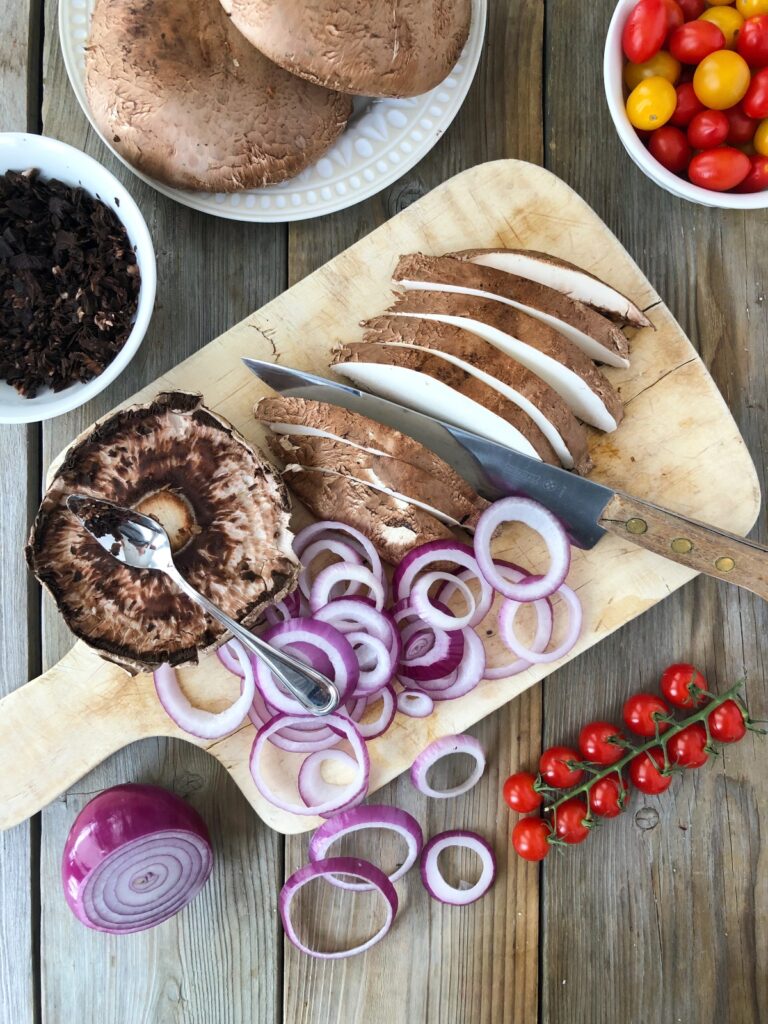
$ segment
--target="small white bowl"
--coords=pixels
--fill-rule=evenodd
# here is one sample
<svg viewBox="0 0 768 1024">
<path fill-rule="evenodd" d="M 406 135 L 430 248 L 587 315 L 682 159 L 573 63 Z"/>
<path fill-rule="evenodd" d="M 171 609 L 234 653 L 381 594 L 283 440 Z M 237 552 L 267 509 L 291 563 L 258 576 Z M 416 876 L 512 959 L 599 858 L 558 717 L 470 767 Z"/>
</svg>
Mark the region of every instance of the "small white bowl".
<svg viewBox="0 0 768 1024">
<path fill-rule="evenodd" d="M 626 115 L 623 81 L 624 57 L 621 42 L 622 32 L 629 13 L 638 0 L 619 0 L 610 23 L 607 35 L 604 56 L 604 78 L 606 95 L 610 112 L 620 139 L 630 157 L 641 170 L 659 186 L 676 196 L 701 205 L 717 208 L 747 210 L 768 208 L 768 191 L 748 194 L 724 193 L 711 191 L 694 185 L 663 167 L 650 153 L 638 136 Z"/>
<path fill-rule="evenodd" d="M 153 244 L 146 224 L 138 207 L 123 185 L 97 161 L 71 146 L 50 138 L 24 133 L 0 133 L 0 175 L 9 169 L 22 171 L 31 168 L 38 169 L 43 180 L 55 177 L 66 184 L 80 186 L 112 209 L 123 224 L 136 253 L 141 279 L 138 305 L 133 328 L 123 347 L 104 371 L 87 383 L 77 383 L 56 393 L 49 389 L 42 389 L 35 398 L 24 398 L 5 381 L 0 381 L 0 424 L 40 422 L 73 410 L 93 398 L 114 381 L 130 362 L 142 342 L 152 315 L 156 290 L 156 264 Z"/>
</svg>

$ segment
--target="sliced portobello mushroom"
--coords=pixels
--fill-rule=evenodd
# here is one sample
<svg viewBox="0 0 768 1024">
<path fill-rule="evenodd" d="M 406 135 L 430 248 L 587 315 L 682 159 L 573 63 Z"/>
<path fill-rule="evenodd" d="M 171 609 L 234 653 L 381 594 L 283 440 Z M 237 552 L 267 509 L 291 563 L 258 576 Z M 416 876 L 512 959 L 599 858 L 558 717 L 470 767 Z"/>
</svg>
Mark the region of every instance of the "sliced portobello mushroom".
<svg viewBox="0 0 768 1024">
<path fill-rule="evenodd" d="M 295 587 L 299 567 L 292 549 L 288 492 L 269 462 L 225 420 L 203 406 L 199 395 L 176 392 L 158 395 L 153 402 L 118 411 L 87 431 L 72 444 L 45 494 L 31 530 L 26 553 L 31 570 L 52 595 L 71 631 L 104 657 L 134 672 L 190 662 L 225 639 L 226 632 L 159 572 L 125 567 L 109 555 L 66 507 L 66 498 L 77 491 L 155 516 L 169 532 L 177 567 L 191 584 L 233 618 L 249 627 L 269 604 L 280 599 Z"/>
<path fill-rule="evenodd" d="M 96 0 L 86 52 L 86 96 L 97 127 L 119 154 L 138 170 L 167 185 L 190 190 L 230 192 L 279 182 L 294 176 L 320 157 L 343 131 L 352 112 L 351 98 L 309 83 L 280 68 L 251 45 L 231 23 L 218 0 Z"/>
<path fill-rule="evenodd" d="M 624 415 L 620 397 L 607 379 L 587 356 L 563 335 L 539 321 L 509 305 L 473 296 L 434 291 L 405 292 L 390 310 L 390 315 L 412 317 L 455 326 L 467 330 L 505 352 L 547 382 L 564 400 L 579 419 L 606 432 L 614 431 Z"/>
<path fill-rule="evenodd" d="M 637 328 L 652 327 L 652 323 L 641 309 L 628 297 L 601 279 L 576 265 L 552 255 L 532 250 L 499 248 L 495 249 L 470 249 L 448 254 L 452 257 L 515 275 L 542 284 L 586 305 L 616 322 L 629 324 Z"/>
<path fill-rule="evenodd" d="M 433 478 L 439 488 L 447 488 L 453 502 L 462 502 L 463 506 L 457 506 L 456 515 L 460 519 L 466 515 L 466 510 L 482 509 L 486 506 L 467 482 L 436 454 L 408 435 L 363 416 L 330 404 L 293 397 L 280 396 L 263 398 L 253 412 L 259 421 L 269 426 L 274 433 L 295 437 L 319 437 L 339 442 L 368 455 L 387 458 L 412 467 L 430 480 L 424 484 L 431 492 Z M 359 460 L 360 456 L 352 450 L 346 458 Z M 386 477 L 388 464 L 384 464 L 382 471 Z"/>
<path fill-rule="evenodd" d="M 499 349 L 468 331 L 452 325 L 414 318 L 384 315 L 365 322 L 365 342 L 403 345 L 429 351 L 474 376 L 520 408 L 540 430 L 564 467 L 585 474 L 593 467 L 588 449 L 586 432 L 559 394 L 546 382 Z M 495 410 L 502 416 L 505 406 Z"/>
<path fill-rule="evenodd" d="M 627 338 L 616 325 L 593 309 L 549 287 L 506 272 L 451 257 L 437 257 L 413 254 L 400 257 L 394 275 L 396 282 L 406 290 L 442 291 L 491 299 L 510 306 L 531 316 L 557 331 L 583 351 L 588 358 L 613 366 L 625 368 L 629 366 Z"/>
<path fill-rule="evenodd" d="M 297 76 L 341 92 L 369 96 L 407 97 L 422 94 L 437 86 L 449 73 L 458 59 L 468 37 L 471 18 L 471 0 L 432 0 L 428 4 L 415 0 L 400 0 L 396 3 L 365 0 L 311 0 L 221 0 L 233 23 L 250 43 L 281 67 Z"/>
</svg>

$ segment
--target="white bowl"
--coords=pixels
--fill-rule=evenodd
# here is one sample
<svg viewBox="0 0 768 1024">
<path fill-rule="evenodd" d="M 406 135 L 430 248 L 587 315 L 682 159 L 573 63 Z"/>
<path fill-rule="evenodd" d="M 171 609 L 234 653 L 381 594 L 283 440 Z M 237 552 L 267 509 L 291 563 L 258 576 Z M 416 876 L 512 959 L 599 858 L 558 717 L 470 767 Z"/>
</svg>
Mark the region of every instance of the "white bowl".
<svg viewBox="0 0 768 1024">
<path fill-rule="evenodd" d="M 678 197 L 705 206 L 727 209 L 747 210 L 768 208 L 768 191 L 748 194 L 723 193 L 707 190 L 693 184 L 666 169 L 652 156 L 638 136 L 626 115 L 623 81 L 624 57 L 621 44 L 621 38 L 626 19 L 638 0 L 619 0 L 610 23 L 607 35 L 604 56 L 604 83 L 610 113 L 622 144 L 636 165 L 653 181 L 667 191 Z"/>
<path fill-rule="evenodd" d="M 0 424 L 39 422 L 75 409 L 103 391 L 127 366 L 140 346 L 151 318 L 156 293 L 156 264 L 153 244 L 146 224 L 135 202 L 122 184 L 98 162 L 75 148 L 54 139 L 23 133 L 0 133 L 0 172 L 37 168 L 44 180 L 55 177 L 67 184 L 80 186 L 110 207 L 123 224 L 136 253 L 141 279 L 138 306 L 132 330 L 121 350 L 103 372 L 87 383 L 77 383 L 56 393 L 49 389 L 41 389 L 35 398 L 23 398 L 12 386 L 0 380 Z"/>
</svg>

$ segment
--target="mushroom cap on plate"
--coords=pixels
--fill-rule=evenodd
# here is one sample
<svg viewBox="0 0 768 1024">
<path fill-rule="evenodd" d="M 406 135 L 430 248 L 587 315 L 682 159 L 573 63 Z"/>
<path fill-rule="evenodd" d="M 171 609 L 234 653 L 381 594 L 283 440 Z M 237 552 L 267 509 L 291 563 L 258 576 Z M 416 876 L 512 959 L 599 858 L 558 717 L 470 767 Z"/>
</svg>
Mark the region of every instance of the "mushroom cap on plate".
<svg viewBox="0 0 768 1024">
<path fill-rule="evenodd" d="M 86 93 L 95 121 L 106 139 L 131 165 L 164 184 L 185 189 L 224 193 L 257 187 L 291 178 L 320 157 L 343 131 L 352 109 L 350 98 L 298 79 L 270 62 L 234 28 L 217 0 L 96 0 L 86 52 Z"/>
<path fill-rule="evenodd" d="M 133 671 L 153 669 L 166 661 L 172 665 L 196 661 L 199 654 L 226 639 L 224 627 L 210 618 L 162 573 L 123 566 L 99 545 L 66 506 L 67 495 L 77 491 L 155 516 L 168 531 L 178 569 L 192 585 L 233 618 L 249 627 L 269 604 L 280 599 L 295 586 L 299 566 L 292 550 L 287 492 L 275 470 L 231 425 L 203 406 L 199 395 L 176 392 L 158 395 L 151 403 L 120 410 L 90 429 L 72 444 L 46 492 L 28 539 L 27 561 L 40 582 L 50 591 L 70 629 L 104 657 Z"/>
<path fill-rule="evenodd" d="M 368 96 L 406 97 L 423 94 L 438 85 L 452 70 L 468 38 L 471 20 L 471 0 L 340 0 L 220 0 L 236 26 L 250 42 L 281 67 L 308 80 L 342 92 Z"/>
</svg>

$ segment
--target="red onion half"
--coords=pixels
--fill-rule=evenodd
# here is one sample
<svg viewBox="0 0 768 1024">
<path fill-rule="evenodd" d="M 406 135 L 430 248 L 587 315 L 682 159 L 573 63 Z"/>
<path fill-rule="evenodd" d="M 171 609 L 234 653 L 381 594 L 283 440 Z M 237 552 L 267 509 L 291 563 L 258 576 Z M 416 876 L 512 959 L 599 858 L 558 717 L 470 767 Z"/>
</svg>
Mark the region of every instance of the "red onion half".
<svg viewBox="0 0 768 1024">
<path fill-rule="evenodd" d="M 434 899 L 447 904 L 457 906 L 470 904 L 481 898 L 492 887 L 496 874 L 496 861 L 494 853 L 487 841 L 477 834 L 462 830 L 450 830 L 434 836 L 426 845 L 422 853 L 420 868 L 424 887 Z M 455 888 L 446 882 L 440 870 L 438 860 L 440 854 L 445 848 L 460 847 L 471 849 L 479 856 L 482 866 L 481 875 L 475 885 L 465 889 Z"/>
<path fill-rule="evenodd" d="M 438 799 L 445 799 L 464 794 L 476 785 L 482 776 L 486 765 L 486 758 L 480 743 L 473 737 L 465 735 L 455 735 L 440 738 L 428 745 L 414 761 L 410 771 L 410 777 L 413 785 L 423 794 Z M 477 765 L 465 782 L 448 790 L 442 791 L 435 790 L 427 783 L 427 773 L 432 766 L 445 757 L 457 753 L 466 753 L 475 759 Z"/>
<path fill-rule="evenodd" d="M 380 869 L 366 861 L 350 857 L 336 857 L 309 863 L 291 875 L 281 890 L 279 898 L 279 909 L 284 929 L 290 941 L 300 950 L 308 955 L 323 959 L 340 959 L 364 952 L 381 940 L 388 933 L 397 912 L 398 900 L 393 884 Z M 352 949 L 334 952 L 321 952 L 310 948 L 300 941 L 291 918 L 291 905 L 296 892 L 314 878 L 325 878 L 337 882 L 336 875 L 355 876 L 381 892 L 386 904 L 386 919 L 380 930 L 367 941 Z"/>
<path fill-rule="evenodd" d="M 213 858 L 208 830 L 199 814 L 175 794 L 155 786 L 126 784 L 104 791 L 89 802 L 78 815 L 67 838 L 62 859 L 62 880 L 66 902 L 77 918 L 88 927 L 113 934 L 126 934 L 151 928 L 175 915 L 195 897 L 207 880 L 212 870 Z"/>
</svg>

